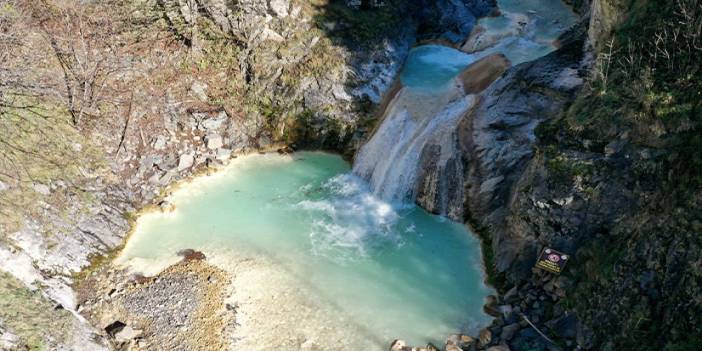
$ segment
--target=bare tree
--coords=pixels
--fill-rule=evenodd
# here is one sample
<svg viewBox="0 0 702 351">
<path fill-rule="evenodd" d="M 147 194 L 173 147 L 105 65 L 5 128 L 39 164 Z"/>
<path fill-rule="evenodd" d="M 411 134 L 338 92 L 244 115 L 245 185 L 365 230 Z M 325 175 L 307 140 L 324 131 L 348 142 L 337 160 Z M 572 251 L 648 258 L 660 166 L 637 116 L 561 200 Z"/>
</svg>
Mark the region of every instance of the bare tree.
<svg viewBox="0 0 702 351">
<path fill-rule="evenodd" d="M 48 9 L 49 15 L 40 12 L 34 13 L 44 37 L 62 73 L 61 87 L 56 87 L 56 96 L 62 100 L 70 114 L 74 125 L 79 128 L 85 117 L 98 117 L 100 104 L 106 101 L 109 94 L 108 83 L 110 78 L 122 70 L 122 63 L 118 61 L 118 55 L 113 44 L 118 34 L 117 25 L 110 14 L 101 13 L 90 4 L 67 0 L 52 2 L 43 1 L 44 9 Z"/>
</svg>

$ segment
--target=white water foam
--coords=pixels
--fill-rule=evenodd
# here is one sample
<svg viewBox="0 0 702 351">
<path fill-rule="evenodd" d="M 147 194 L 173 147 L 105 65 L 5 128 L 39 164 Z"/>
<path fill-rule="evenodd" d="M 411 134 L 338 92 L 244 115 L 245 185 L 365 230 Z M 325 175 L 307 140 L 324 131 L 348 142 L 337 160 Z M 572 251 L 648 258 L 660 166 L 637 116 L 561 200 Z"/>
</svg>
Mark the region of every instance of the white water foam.
<svg viewBox="0 0 702 351">
<path fill-rule="evenodd" d="M 415 201 L 418 191 L 418 177 L 422 154 L 429 150 L 435 158 L 438 150 L 439 159 L 434 161 L 441 178 L 461 176 L 460 162 L 453 162 L 450 173 L 443 174 L 451 157 L 458 157 L 456 129 L 460 120 L 472 106 L 475 100 L 474 96 L 465 96 L 455 77 L 472 62 L 492 54 L 503 54 L 515 65 L 542 57 L 555 49 L 554 40 L 575 22 L 577 18 L 570 8 L 559 0 L 499 0 L 498 5 L 502 13 L 499 17 L 482 18 L 477 25 L 482 29 L 477 30 L 462 48 L 465 52 L 438 45 L 427 45 L 414 48 L 411 52 L 401 76 L 403 87 L 389 104 L 384 114 L 382 122 L 371 138 L 358 152 L 352 172 L 369 181 L 374 194 L 387 201 L 394 202 Z M 446 198 L 449 194 L 439 193 L 441 198 L 435 210 L 443 214 L 450 214 Z M 451 194 L 452 199 L 461 199 L 463 194 Z M 459 185 L 462 179 L 454 179 Z"/>
<path fill-rule="evenodd" d="M 361 179 L 350 173 L 334 176 L 322 185 L 323 192 L 333 195 L 321 199 L 300 201 L 297 205 L 306 210 L 314 218 L 312 222 L 312 229 L 309 236 L 312 244 L 312 253 L 343 261 L 362 259 L 369 256 L 372 250 L 388 246 L 399 247 L 403 242 L 395 227 L 400 216 L 399 212 L 404 206 L 395 206 L 376 197 L 370 192 L 366 183 Z"/>
<path fill-rule="evenodd" d="M 428 144 L 440 146 L 439 165 L 443 165 L 456 151 L 455 127 L 460 119 L 474 103 L 474 96 L 457 97 L 460 91 L 460 87 L 454 87 L 437 95 L 432 95 L 406 90 L 401 91 L 391 104 L 386 118 L 374 135 L 360 150 L 356 158 L 353 169 L 354 173 L 369 181 L 375 195 L 387 201 L 395 203 L 412 202 L 417 195 L 416 183 L 422 152 Z M 439 107 L 433 110 L 427 106 Z"/>
</svg>

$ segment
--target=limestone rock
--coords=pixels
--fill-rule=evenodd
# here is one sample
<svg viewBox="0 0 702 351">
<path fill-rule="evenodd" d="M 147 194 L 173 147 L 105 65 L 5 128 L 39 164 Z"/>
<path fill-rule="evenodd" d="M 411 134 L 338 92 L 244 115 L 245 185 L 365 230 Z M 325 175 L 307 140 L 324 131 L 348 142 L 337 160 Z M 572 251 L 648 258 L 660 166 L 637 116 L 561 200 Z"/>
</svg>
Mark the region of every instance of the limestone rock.
<svg viewBox="0 0 702 351">
<path fill-rule="evenodd" d="M 278 17 L 284 17 L 288 16 L 289 0 L 269 0 L 269 7 L 273 14 Z"/>
<path fill-rule="evenodd" d="M 142 334 L 142 331 L 137 329 L 133 329 L 133 328 L 127 325 L 115 334 L 115 339 L 119 342 L 126 342 L 136 338 Z"/>
<path fill-rule="evenodd" d="M 209 130 L 216 130 L 221 128 L 228 119 L 227 113 L 223 111 L 220 113 L 215 117 L 213 118 L 207 118 L 203 120 L 201 124 L 204 129 Z"/>
<path fill-rule="evenodd" d="M 190 91 L 196 98 L 204 102 L 208 101 L 208 97 L 206 92 L 207 86 L 206 84 L 198 81 L 196 81 L 192 83 Z"/>
<path fill-rule="evenodd" d="M 165 136 L 159 135 L 154 140 L 152 145 L 154 149 L 160 151 L 165 149 L 166 147 L 167 139 Z"/>
<path fill-rule="evenodd" d="M 397 339 L 391 343 L 389 350 L 392 351 L 405 351 L 407 347 L 406 343 L 403 340 Z"/>
<path fill-rule="evenodd" d="M 210 0 L 206 1 L 201 1 L 201 4 L 212 19 L 221 29 L 225 33 L 229 32 L 232 28 L 230 21 L 231 16 L 233 16 L 232 10 L 228 6 L 228 0 Z"/>
<path fill-rule="evenodd" d="M 0 349 L 5 350 L 12 350 L 16 348 L 20 338 L 15 335 L 4 329 L 0 325 Z"/>
<path fill-rule="evenodd" d="M 492 340 L 492 333 L 489 329 L 485 328 L 479 332 L 479 344 L 483 346 L 490 344 Z"/>
<path fill-rule="evenodd" d="M 178 168 L 179 172 L 189 168 L 193 166 L 195 160 L 194 153 L 190 153 L 188 154 L 182 154 L 179 159 Z"/>
<path fill-rule="evenodd" d="M 500 335 L 500 339 L 504 341 L 508 341 L 512 339 L 521 328 L 521 327 L 518 323 L 514 323 L 503 327 L 503 328 Z"/>
<path fill-rule="evenodd" d="M 221 135 L 217 134 L 210 134 L 205 137 L 205 141 L 208 149 L 214 150 L 215 149 L 221 148 L 223 145 L 223 140 Z"/>
<path fill-rule="evenodd" d="M 48 185 L 39 183 L 36 183 L 32 185 L 32 186 L 35 191 L 41 194 L 46 196 L 50 195 L 51 191 L 50 187 Z"/>
<path fill-rule="evenodd" d="M 270 40 L 276 42 L 281 42 L 285 41 L 284 36 L 283 38 L 280 34 L 273 30 L 267 27 L 265 27 L 261 33 L 261 37 L 264 41 L 266 40 Z"/>
<path fill-rule="evenodd" d="M 218 148 L 215 158 L 218 160 L 223 161 L 227 160 L 231 158 L 232 150 L 230 149 L 224 148 L 220 148 L 219 150 Z"/>
</svg>

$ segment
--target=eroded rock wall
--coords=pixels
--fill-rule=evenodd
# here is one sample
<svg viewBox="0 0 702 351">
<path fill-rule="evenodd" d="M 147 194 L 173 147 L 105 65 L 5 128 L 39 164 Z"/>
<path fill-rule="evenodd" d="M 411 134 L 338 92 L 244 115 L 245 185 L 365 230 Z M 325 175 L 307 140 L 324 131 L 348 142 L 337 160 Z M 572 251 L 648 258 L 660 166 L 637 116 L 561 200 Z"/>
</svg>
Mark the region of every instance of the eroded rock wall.
<svg viewBox="0 0 702 351">
<path fill-rule="evenodd" d="M 347 8 L 340 2 L 319 2 L 287 0 L 152 0 L 115 3 L 51 2 L 46 9 L 31 2 L 17 1 L 8 5 L 10 28 L 22 32 L 20 44 L 29 50 L 14 50 L 1 68 L 27 80 L 21 86 L 48 85 L 52 90 L 31 90 L 46 111 L 66 113 L 64 85 L 73 81 L 62 81 L 60 58 L 63 51 L 84 54 L 76 45 L 83 40 L 111 55 L 102 62 L 109 66 L 103 76 L 104 97 L 79 124 L 60 114 L 21 132 L 35 133 L 21 140 L 42 140 L 31 145 L 31 153 L 54 156 L 60 143 L 61 160 L 38 167 L 22 163 L 0 165 L 0 202 L 3 216 L 0 225 L 0 266 L 28 286 L 36 296 L 56 308 L 70 311 L 79 323 L 67 333 L 76 337 L 61 341 L 57 348 L 98 350 L 109 345 L 79 316 L 72 285 L 92 272 L 80 272 L 122 244 L 135 211 L 157 201 L 169 185 L 214 166 L 220 165 L 237 153 L 269 148 L 279 142 L 344 151 L 365 135 L 368 115 L 395 77 L 422 23 L 453 16 L 435 12 L 445 8 L 464 13 L 470 2 L 438 8 L 431 2 L 419 4 L 397 1 L 369 11 Z M 40 178 L 31 172 L 27 181 L 4 176 L 22 168 L 43 173 Z M 92 20 L 81 22 L 92 37 L 81 37 L 74 26 L 82 14 L 90 14 Z M 22 346 L 24 335 L 15 338 L 14 329 L 1 332 Z M 18 225 L 6 226 L 5 213 L 18 217 Z M 49 46 L 51 37 L 61 37 L 55 53 Z M 439 32 L 449 31 L 448 24 L 438 24 Z M 41 58 L 21 56 L 28 53 L 42 54 Z M 98 41 L 103 33 L 109 41 Z M 0 320 L 0 330 L 7 326 Z"/>
<path fill-rule="evenodd" d="M 684 127 L 654 119 L 623 120 L 625 102 L 594 100 L 590 94 L 605 94 L 601 87 L 603 76 L 602 63 L 613 52 L 608 49 L 623 24 L 630 39 L 649 23 L 626 23 L 632 13 L 642 14 L 643 9 L 678 5 L 644 2 L 595 1 L 581 5 L 584 20 L 579 29 L 562 38 L 562 48 L 546 57 L 513 68 L 481 95 L 481 104 L 462 121 L 458 135 L 461 151 L 462 182 L 457 182 L 455 173 L 428 172 L 435 193 L 448 192 L 440 187 L 465 185 L 449 192 L 465 194 L 465 202 L 461 204 L 462 218 L 471 223 L 488 243 L 487 262 L 500 295 L 485 307 L 497 320 L 480 333 L 480 339 L 465 338 L 480 349 L 508 347 L 512 350 L 555 349 L 630 350 L 694 349 L 700 345 L 700 253 L 700 192 L 692 177 L 697 173 L 676 169 L 677 165 L 687 162 L 675 148 L 688 128 L 694 128 L 694 114 Z M 547 246 L 572 255 L 565 272 L 559 277 L 534 268 L 538 253 Z M 427 209 L 438 209 L 435 195 L 417 199 Z M 558 344 L 550 343 L 527 324 L 526 318 Z M 620 106 L 602 114 L 602 105 L 582 107 L 592 103 Z M 638 84 L 632 79 L 617 84 Z M 685 106 L 689 101 L 682 100 L 678 106 Z"/>
</svg>

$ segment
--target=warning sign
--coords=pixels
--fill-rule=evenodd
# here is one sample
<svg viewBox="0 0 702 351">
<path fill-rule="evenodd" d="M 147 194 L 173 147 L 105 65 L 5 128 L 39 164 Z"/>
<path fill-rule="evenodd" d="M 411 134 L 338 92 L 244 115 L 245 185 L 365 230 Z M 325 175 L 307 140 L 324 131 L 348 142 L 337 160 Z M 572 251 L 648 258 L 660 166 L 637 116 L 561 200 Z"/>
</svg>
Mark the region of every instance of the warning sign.
<svg viewBox="0 0 702 351">
<path fill-rule="evenodd" d="M 537 267 L 556 274 L 560 274 L 563 270 L 570 256 L 549 248 L 545 248 L 542 252 L 536 264 L 536 268 Z"/>
</svg>

